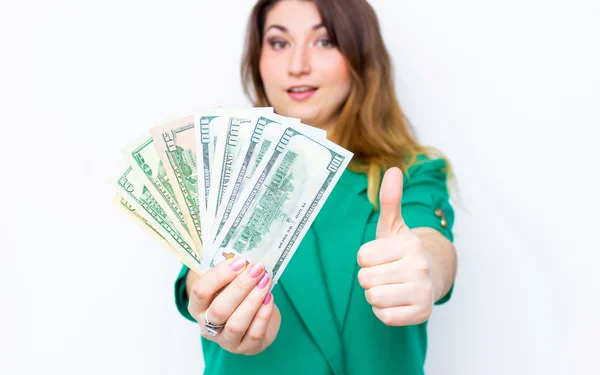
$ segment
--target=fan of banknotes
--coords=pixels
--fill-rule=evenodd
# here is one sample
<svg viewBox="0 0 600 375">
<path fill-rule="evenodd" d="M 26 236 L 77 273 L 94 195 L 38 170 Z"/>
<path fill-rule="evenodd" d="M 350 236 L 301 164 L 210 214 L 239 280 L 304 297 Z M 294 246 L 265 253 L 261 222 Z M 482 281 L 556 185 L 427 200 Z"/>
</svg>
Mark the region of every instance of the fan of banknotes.
<svg viewBox="0 0 600 375">
<path fill-rule="evenodd" d="M 274 114 L 272 107 L 246 109 L 217 108 L 197 111 L 191 115 L 166 121 L 154 127 L 123 149 L 125 163 L 115 179 L 117 184 L 116 204 L 124 208 L 170 250 L 184 264 L 198 273 L 205 272 L 223 260 L 240 255 L 250 261 L 261 261 L 272 278 L 275 285 L 310 226 L 353 156 L 351 152 L 327 140 L 325 131 L 303 124 L 299 120 Z"/>
</svg>

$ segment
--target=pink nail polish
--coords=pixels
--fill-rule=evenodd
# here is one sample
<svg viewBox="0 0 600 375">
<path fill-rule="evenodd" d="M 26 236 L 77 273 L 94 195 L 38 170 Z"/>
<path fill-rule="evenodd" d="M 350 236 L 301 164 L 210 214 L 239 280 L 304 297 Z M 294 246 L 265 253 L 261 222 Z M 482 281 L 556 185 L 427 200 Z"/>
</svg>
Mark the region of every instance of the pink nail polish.
<svg viewBox="0 0 600 375">
<path fill-rule="evenodd" d="M 270 278 L 268 274 L 265 274 L 261 279 L 258 284 L 258 287 L 262 289 L 263 288 L 268 284 Z"/>
<path fill-rule="evenodd" d="M 236 260 L 230 264 L 230 267 L 232 271 L 237 272 L 244 268 L 246 264 L 246 260 L 243 258 L 241 258 Z"/>
<path fill-rule="evenodd" d="M 255 263 L 250 269 L 250 271 L 248 271 L 248 275 L 250 275 L 250 277 L 257 277 L 259 276 L 263 269 L 263 265 L 259 263 Z"/>
<path fill-rule="evenodd" d="M 271 300 L 272 296 L 271 292 L 270 291 L 266 296 L 263 302 L 264 305 L 268 305 Z"/>
</svg>

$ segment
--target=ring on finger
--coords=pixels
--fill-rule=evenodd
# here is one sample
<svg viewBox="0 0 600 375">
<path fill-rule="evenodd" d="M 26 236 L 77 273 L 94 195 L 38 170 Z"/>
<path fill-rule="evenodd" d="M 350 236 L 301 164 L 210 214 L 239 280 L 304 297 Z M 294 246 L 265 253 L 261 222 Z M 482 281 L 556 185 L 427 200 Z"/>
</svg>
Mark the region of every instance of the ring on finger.
<svg viewBox="0 0 600 375">
<path fill-rule="evenodd" d="M 217 324 L 212 322 L 208 319 L 208 309 L 207 309 L 204 315 L 205 324 L 202 328 L 202 332 L 208 335 L 208 336 L 215 337 L 222 329 L 225 325 L 226 323 L 221 324 Z"/>
</svg>

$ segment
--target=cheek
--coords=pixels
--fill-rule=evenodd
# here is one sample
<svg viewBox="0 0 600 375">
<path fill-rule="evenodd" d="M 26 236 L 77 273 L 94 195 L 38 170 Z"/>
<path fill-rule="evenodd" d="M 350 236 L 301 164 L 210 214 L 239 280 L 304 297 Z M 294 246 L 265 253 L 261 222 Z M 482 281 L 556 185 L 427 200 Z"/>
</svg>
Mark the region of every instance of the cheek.
<svg viewBox="0 0 600 375">
<path fill-rule="evenodd" d="M 341 96 L 345 97 L 349 94 L 351 87 L 351 81 L 350 70 L 348 65 L 340 53 L 335 59 L 333 59 L 329 67 L 329 75 L 331 78 L 331 83 L 335 89 Z"/>
<path fill-rule="evenodd" d="M 277 66 L 280 64 L 277 64 L 274 58 L 270 55 L 268 51 L 266 53 L 263 49 L 259 63 L 259 68 L 261 77 L 264 85 L 267 90 L 272 86 L 274 82 L 277 82 Z"/>
</svg>

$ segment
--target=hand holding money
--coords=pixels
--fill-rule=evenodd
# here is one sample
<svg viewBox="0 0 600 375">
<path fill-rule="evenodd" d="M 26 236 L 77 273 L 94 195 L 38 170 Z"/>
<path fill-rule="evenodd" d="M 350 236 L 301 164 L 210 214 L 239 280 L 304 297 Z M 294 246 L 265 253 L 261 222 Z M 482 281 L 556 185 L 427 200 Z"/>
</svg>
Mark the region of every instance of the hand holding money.
<svg viewBox="0 0 600 375">
<path fill-rule="evenodd" d="M 232 109 L 214 108 L 170 120 L 151 128 L 123 149 L 126 164 L 120 169 L 116 182 L 120 204 L 132 213 L 131 217 L 139 220 L 168 245 L 182 263 L 198 274 L 204 273 L 224 261 L 240 255 L 249 262 L 261 262 L 270 278 L 270 290 L 275 285 L 291 259 L 298 246 L 351 159 L 353 154 L 326 139 L 326 132 L 301 123 L 300 120 L 276 115 L 271 108 Z"/>
<path fill-rule="evenodd" d="M 326 132 L 303 124 L 298 120 L 274 114 L 272 108 L 233 109 L 215 108 L 168 121 L 153 127 L 123 149 L 125 162 L 115 179 L 119 206 L 171 251 L 192 273 L 187 274 L 190 281 L 201 274 L 188 291 L 189 301 L 188 310 L 202 328 L 203 337 L 234 353 L 253 354 L 261 352 L 273 342 L 279 330 L 281 318 L 271 292 L 315 218 L 347 166 L 353 154 L 326 139 Z"/>
<path fill-rule="evenodd" d="M 366 299 L 371 305 L 376 316 L 385 324 L 391 326 L 399 326 L 420 324 L 430 317 L 433 305 L 433 284 L 431 279 L 429 262 L 425 248 L 418 236 L 408 228 L 402 217 L 401 206 L 403 183 L 403 173 L 397 168 L 391 168 L 384 176 L 380 192 L 381 213 L 378 223 L 376 239 L 362 246 L 358 253 L 358 264 L 362 267 L 358 274 L 358 281 L 365 290 Z"/>
<path fill-rule="evenodd" d="M 256 354 L 261 352 L 274 341 L 280 326 L 280 316 L 270 292 L 271 279 L 260 262 L 248 264 L 244 258 L 237 257 L 219 264 L 201 276 L 194 284 L 191 290 L 188 309 L 190 313 L 202 327 L 208 322 L 218 327 L 219 334 L 212 335 L 203 328 L 202 334 L 204 338 L 216 342 L 225 349 L 233 353 L 242 354 Z"/>
</svg>

